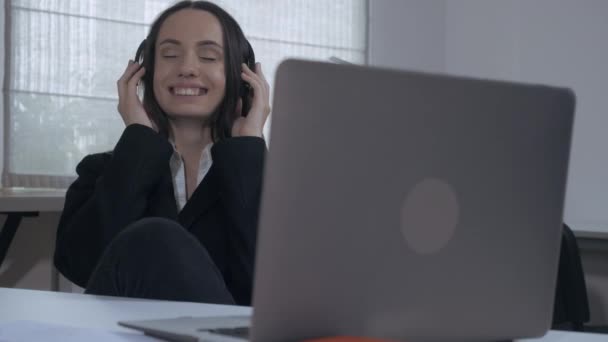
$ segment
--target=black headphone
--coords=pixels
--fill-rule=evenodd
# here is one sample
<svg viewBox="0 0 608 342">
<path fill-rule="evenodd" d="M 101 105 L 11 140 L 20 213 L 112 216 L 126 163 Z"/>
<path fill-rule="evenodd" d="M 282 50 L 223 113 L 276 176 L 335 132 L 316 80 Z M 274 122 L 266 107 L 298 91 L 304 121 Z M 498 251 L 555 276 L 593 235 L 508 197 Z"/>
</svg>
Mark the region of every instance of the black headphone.
<svg viewBox="0 0 608 342">
<path fill-rule="evenodd" d="M 244 57 L 244 62 L 251 70 L 255 72 L 255 55 L 253 49 L 248 40 L 245 40 L 245 41 L 247 45 L 247 51 Z M 242 82 L 243 86 L 241 88 L 240 95 L 243 99 L 249 95 L 249 91 L 252 87 L 246 82 Z"/>
</svg>

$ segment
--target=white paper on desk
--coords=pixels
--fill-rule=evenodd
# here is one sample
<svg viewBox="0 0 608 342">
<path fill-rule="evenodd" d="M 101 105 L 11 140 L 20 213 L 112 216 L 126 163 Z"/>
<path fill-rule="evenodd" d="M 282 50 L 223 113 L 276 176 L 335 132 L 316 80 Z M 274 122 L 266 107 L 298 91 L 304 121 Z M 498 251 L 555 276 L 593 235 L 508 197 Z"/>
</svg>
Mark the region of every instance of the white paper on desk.
<svg viewBox="0 0 608 342">
<path fill-rule="evenodd" d="M 106 331 L 99 329 L 75 327 L 34 321 L 21 320 L 0 323 L 0 342 L 33 342 L 37 341 L 54 342 L 80 342 L 84 341 L 91 342 L 156 342 L 160 340 L 144 335 L 135 333 Z"/>
</svg>

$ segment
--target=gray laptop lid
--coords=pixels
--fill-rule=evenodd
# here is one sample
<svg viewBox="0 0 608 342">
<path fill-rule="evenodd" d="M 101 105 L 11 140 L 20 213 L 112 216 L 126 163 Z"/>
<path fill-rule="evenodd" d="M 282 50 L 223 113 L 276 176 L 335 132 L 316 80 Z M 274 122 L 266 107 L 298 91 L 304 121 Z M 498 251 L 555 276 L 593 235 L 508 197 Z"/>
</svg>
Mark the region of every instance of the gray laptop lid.
<svg viewBox="0 0 608 342">
<path fill-rule="evenodd" d="M 254 293 L 253 341 L 276 341 L 342 334 L 399 338 L 486 340 L 541 335 L 550 327 L 574 106 L 573 93 L 564 89 L 311 62 L 289 60 L 279 67 L 275 87 L 271 143 L 267 160 L 262 201 Z"/>
</svg>

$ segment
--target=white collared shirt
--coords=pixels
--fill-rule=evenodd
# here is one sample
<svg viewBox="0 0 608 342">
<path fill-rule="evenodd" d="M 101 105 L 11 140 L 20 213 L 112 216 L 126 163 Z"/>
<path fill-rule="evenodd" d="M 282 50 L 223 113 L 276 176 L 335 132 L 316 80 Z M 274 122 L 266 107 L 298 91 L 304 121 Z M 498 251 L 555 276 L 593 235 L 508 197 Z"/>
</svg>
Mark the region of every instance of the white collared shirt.
<svg viewBox="0 0 608 342">
<path fill-rule="evenodd" d="M 170 167 L 172 175 L 175 199 L 179 213 L 183 208 L 187 201 L 187 195 L 185 171 L 184 162 L 182 157 L 176 149 L 174 144 L 172 144 L 174 151 L 170 159 Z M 208 172 L 212 165 L 211 147 L 214 146 L 212 142 L 203 149 L 198 170 L 196 182 L 196 188 Z"/>
</svg>

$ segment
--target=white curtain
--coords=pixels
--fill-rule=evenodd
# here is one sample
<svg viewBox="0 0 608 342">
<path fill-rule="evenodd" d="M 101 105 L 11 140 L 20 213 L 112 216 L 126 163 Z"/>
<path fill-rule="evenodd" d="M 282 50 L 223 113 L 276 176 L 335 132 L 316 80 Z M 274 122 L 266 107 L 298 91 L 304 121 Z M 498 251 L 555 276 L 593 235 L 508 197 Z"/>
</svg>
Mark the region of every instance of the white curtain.
<svg viewBox="0 0 608 342">
<path fill-rule="evenodd" d="M 112 149 L 124 127 L 116 108 L 117 102 L 116 81 L 122 73 L 129 59 L 134 57 L 135 50 L 147 33 L 150 24 L 160 12 L 175 2 L 164 0 L 7 0 L 5 49 L 8 66 L 5 72 L 5 135 L 4 168 L 2 185 L 6 187 L 67 187 L 74 178 L 76 165 L 85 155 Z M 250 41 L 271 85 L 277 65 L 287 57 L 302 57 L 310 59 L 326 60 L 332 56 L 360 64 L 365 63 L 367 44 L 367 0 L 217 0 L 216 3 L 231 13 L 240 24 Z"/>
</svg>

